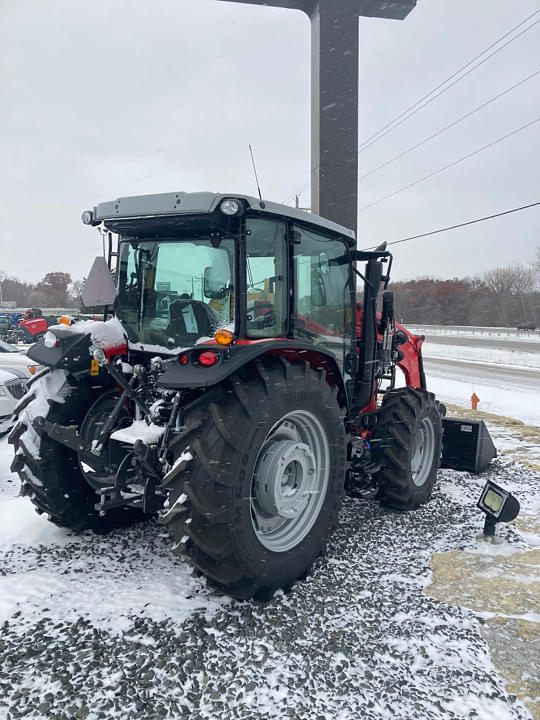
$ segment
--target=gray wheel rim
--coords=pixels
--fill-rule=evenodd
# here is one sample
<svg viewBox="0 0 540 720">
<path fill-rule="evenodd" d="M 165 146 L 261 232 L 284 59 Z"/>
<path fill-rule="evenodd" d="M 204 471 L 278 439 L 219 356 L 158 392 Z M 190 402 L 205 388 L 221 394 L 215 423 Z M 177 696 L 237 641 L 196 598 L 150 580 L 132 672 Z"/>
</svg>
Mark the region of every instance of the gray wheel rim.
<svg viewBox="0 0 540 720">
<path fill-rule="evenodd" d="M 324 502 L 329 480 L 329 467 L 330 451 L 326 434 L 320 421 L 310 411 L 298 410 L 287 414 L 273 426 L 262 445 L 256 462 L 251 491 L 251 517 L 255 534 L 263 546 L 272 552 L 285 552 L 293 548 L 305 538 L 317 520 Z"/>
<path fill-rule="evenodd" d="M 435 431 L 432 423 L 430 419 L 426 417 L 421 420 L 418 425 L 414 436 L 413 451 L 411 461 L 411 471 L 413 483 L 418 487 L 422 486 L 428 478 L 432 467 L 435 444 Z"/>
</svg>

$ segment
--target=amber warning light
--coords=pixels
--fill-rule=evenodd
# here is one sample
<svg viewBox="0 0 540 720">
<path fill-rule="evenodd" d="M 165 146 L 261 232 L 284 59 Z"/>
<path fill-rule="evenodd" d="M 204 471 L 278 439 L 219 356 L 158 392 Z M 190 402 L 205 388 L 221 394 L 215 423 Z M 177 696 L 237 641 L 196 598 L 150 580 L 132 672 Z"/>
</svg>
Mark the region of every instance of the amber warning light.
<svg viewBox="0 0 540 720">
<path fill-rule="evenodd" d="M 214 338 L 218 344 L 226 346 L 232 344 L 234 340 L 234 334 L 228 330 L 223 329 L 216 331 Z"/>
</svg>

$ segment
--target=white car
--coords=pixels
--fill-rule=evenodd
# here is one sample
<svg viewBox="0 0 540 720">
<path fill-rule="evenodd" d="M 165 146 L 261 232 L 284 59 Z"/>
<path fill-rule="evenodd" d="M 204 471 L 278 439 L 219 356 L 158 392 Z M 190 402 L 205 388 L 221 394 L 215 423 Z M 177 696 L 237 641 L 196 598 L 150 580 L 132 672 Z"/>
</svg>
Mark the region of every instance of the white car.
<svg viewBox="0 0 540 720">
<path fill-rule="evenodd" d="M 0 369 L 0 436 L 8 431 L 14 423 L 13 415 L 13 411 L 17 403 L 23 396 L 26 391 L 26 378 L 19 377 L 10 372 Z"/>
<path fill-rule="evenodd" d="M 23 354 L 14 346 L 0 339 L 0 370 L 9 372 L 20 378 L 29 378 L 37 373 L 42 367 Z"/>
</svg>

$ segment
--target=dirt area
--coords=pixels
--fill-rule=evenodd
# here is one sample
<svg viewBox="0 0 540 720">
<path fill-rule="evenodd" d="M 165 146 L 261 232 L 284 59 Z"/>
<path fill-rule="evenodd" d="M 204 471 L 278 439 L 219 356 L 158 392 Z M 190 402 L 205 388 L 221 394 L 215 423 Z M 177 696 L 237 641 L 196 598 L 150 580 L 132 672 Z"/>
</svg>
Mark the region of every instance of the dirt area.
<svg viewBox="0 0 540 720">
<path fill-rule="evenodd" d="M 538 670 L 540 666 L 540 548 L 537 541 L 540 536 L 540 519 L 534 508 L 521 512 L 511 526 L 522 542 L 522 550 L 513 549 L 502 540 L 499 545 L 480 541 L 472 552 L 460 549 L 433 555 L 431 561 L 434 582 L 426 589 L 426 594 L 446 603 L 474 610 L 483 618 L 482 634 L 488 644 L 492 661 L 503 678 L 508 692 L 523 701 L 536 720 L 540 720 L 540 682 Z M 515 419 L 448 405 L 448 415 L 484 421 L 489 429 L 502 461 L 516 461 L 535 471 L 540 471 L 540 428 L 526 425 Z"/>
</svg>

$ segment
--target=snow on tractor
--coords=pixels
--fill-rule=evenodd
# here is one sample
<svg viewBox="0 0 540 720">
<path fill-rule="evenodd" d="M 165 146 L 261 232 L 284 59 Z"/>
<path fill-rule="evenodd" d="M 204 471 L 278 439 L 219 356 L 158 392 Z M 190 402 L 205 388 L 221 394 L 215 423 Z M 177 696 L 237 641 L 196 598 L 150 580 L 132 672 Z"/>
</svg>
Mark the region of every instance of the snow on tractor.
<svg viewBox="0 0 540 720">
<path fill-rule="evenodd" d="M 422 339 L 394 322 L 392 293 L 384 292 L 381 313 L 376 312 L 379 292 L 389 281 L 392 256 L 383 246 L 373 251 L 357 251 L 353 232 L 328 220 L 300 210 L 246 196 L 205 193 L 175 193 L 118 199 L 83 213 L 83 222 L 109 234 L 108 265 L 96 263 L 87 283 L 114 301 L 114 319 L 53 326 L 28 354 L 46 368 L 36 377 L 16 410 L 17 423 L 9 437 L 16 450 L 12 468 L 20 474 L 23 493 L 57 525 L 100 532 L 157 513 L 176 539 L 174 547 L 217 587 L 238 598 L 264 597 L 302 577 L 321 553 L 335 525 L 344 491 L 374 495 L 392 509 L 412 510 L 429 500 L 441 458 L 442 408 L 426 387 L 421 354 Z M 357 277 L 363 284 L 363 302 L 356 304 Z M 401 369 L 406 387 L 396 387 L 396 367 Z M 117 277 L 114 288 L 109 270 Z"/>
</svg>

